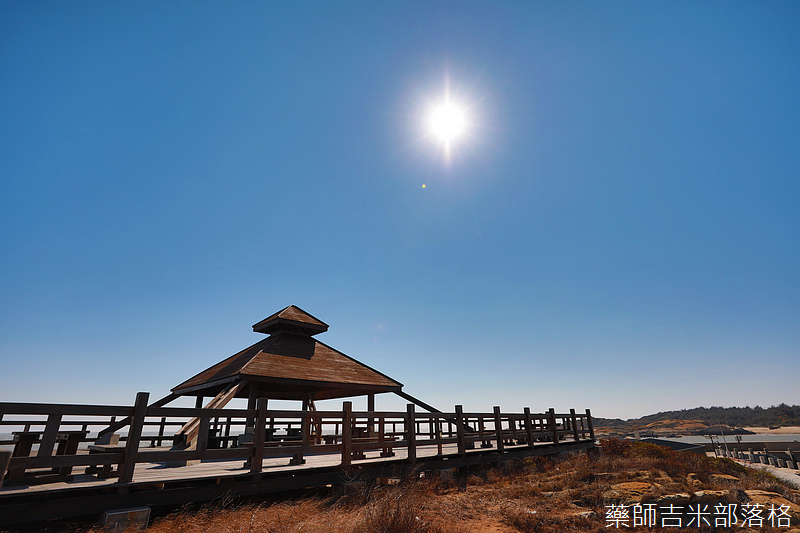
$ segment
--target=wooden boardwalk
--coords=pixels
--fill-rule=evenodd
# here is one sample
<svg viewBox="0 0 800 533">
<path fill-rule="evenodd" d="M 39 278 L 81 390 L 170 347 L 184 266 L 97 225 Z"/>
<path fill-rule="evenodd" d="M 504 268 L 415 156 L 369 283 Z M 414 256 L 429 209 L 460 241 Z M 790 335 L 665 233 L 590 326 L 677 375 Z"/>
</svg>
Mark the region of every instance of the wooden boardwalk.
<svg viewBox="0 0 800 533">
<path fill-rule="evenodd" d="M 147 394 L 140 393 L 134 406 L 104 406 L 0 403 L 0 428 L 21 429 L 17 433 L 35 444 L 9 460 L 6 474 L 0 490 L 0 526 L 50 518 L 98 514 L 109 509 L 180 504 L 229 496 L 242 496 L 347 483 L 358 478 L 400 477 L 413 471 L 425 472 L 502 462 L 524 457 L 588 450 L 595 446 L 590 413 L 532 413 L 527 408 L 521 413 L 501 413 L 497 406 L 492 413 L 465 413 L 458 405 L 452 413 L 418 413 L 410 403 L 406 412 L 353 411 L 349 402 L 345 402 L 342 411 L 267 411 L 265 400 L 252 410 L 147 407 Z M 197 447 L 146 447 L 152 442 L 173 440 L 166 427 L 183 425 L 189 418 L 199 421 Z M 90 436 L 113 422 L 124 422 L 120 443 L 91 454 L 84 448 L 98 437 Z M 99 479 L 97 475 L 84 473 L 86 467 L 98 469 L 114 469 L 114 477 Z M 69 451 L 69 440 L 80 441 L 80 449 Z M 239 441 L 235 448 L 220 447 Z M 20 452 L 19 436 L 14 447 Z M 241 440 L 233 438 L 242 430 Z"/>
</svg>

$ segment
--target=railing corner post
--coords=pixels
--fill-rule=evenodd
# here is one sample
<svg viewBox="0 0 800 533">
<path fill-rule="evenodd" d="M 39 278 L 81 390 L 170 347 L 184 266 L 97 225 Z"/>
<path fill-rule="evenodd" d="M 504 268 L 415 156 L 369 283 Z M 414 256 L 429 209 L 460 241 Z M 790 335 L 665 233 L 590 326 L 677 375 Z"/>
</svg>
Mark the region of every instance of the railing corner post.
<svg viewBox="0 0 800 533">
<path fill-rule="evenodd" d="M 120 472 L 119 483 L 128 483 L 132 482 L 145 418 L 149 399 L 149 392 L 139 392 L 137 394 L 124 454 L 123 463 L 120 467 Z"/>
<path fill-rule="evenodd" d="M 407 405 L 407 413 L 405 425 L 406 433 L 408 461 L 416 461 L 416 434 L 415 411 L 415 406 L 412 402 Z"/>
</svg>

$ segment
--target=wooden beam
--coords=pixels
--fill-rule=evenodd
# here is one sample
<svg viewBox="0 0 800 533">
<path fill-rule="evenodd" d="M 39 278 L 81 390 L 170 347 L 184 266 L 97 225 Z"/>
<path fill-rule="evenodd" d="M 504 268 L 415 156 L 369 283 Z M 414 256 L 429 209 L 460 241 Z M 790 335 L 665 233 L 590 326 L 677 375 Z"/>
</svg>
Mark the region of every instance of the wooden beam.
<svg viewBox="0 0 800 533">
<path fill-rule="evenodd" d="M 432 413 L 442 413 L 442 411 L 402 391 L 395 391 L 395 394 L 415 404 Z"/>
<path fill-rule="evenodd" d="M 98 438 L 106 434 L 114 432 L 129 424 L 131 419 L 130 417 L 126 417 L 121 420 L 116 422 L 112 421 L 110 425 L 104 429 L 98 432 Z M 179 395 L 172 393 L 149 405 L 148 408 L 161 407 L 179 397 Z"/>
</svg>

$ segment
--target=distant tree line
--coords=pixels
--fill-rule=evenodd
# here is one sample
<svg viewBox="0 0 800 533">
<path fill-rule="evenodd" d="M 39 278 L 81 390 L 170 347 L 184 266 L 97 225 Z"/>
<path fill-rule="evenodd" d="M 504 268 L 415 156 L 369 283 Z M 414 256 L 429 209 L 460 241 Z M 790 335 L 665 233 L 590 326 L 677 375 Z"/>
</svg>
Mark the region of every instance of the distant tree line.
<svg viewBox="0 0 800 533">
<path fill-rule="evenodd" d="M 642 417 L 637 421 L 642 425 L 669 419 L 686 420 L 698 420 L 711 425 L 722 424 L 732 426 L 800 426 L 800 405 L 789 405 L 783 403 L 765 409 L 760 406 L 750 407 L 701 407 L 676 411 L 668 411 Z"/>
</svg>

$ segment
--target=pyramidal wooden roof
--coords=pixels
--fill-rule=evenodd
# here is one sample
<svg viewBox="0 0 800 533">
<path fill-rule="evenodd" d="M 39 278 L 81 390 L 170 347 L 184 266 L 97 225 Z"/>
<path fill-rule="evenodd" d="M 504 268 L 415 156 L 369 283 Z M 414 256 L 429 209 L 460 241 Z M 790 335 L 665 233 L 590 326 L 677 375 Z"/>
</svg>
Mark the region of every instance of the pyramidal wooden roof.
<svg viewBox="0 0 800 533">
<path fill-rule="evenodd" d="M 328 330 L 328 325 L 299 308 L 293 305 L 291 305 L 278 312 L 253 325 L 253 331 L 268 334 L 284 330 L 297 332 L 310 335 L 314 335 Z"/>
<path fill-rule="evenodd" d="M 172 389 L 174 394 L 212 396 L 235 382 L 248 383 L 266 397 L 288 399 L 301 399 L 309 396 L 315 399 L 325 399 L 401 390 L 402 384 L 335 349 L 311 337 L 316 334 L 327 330 L 328 325 L 295 306 L 290 306 L 253 325 L 254 331 L 271 334 L 270 336 L 214 365 Z M 241 387 L 237 396 L 248 395 L 247 387 Z"/>
</svg>

